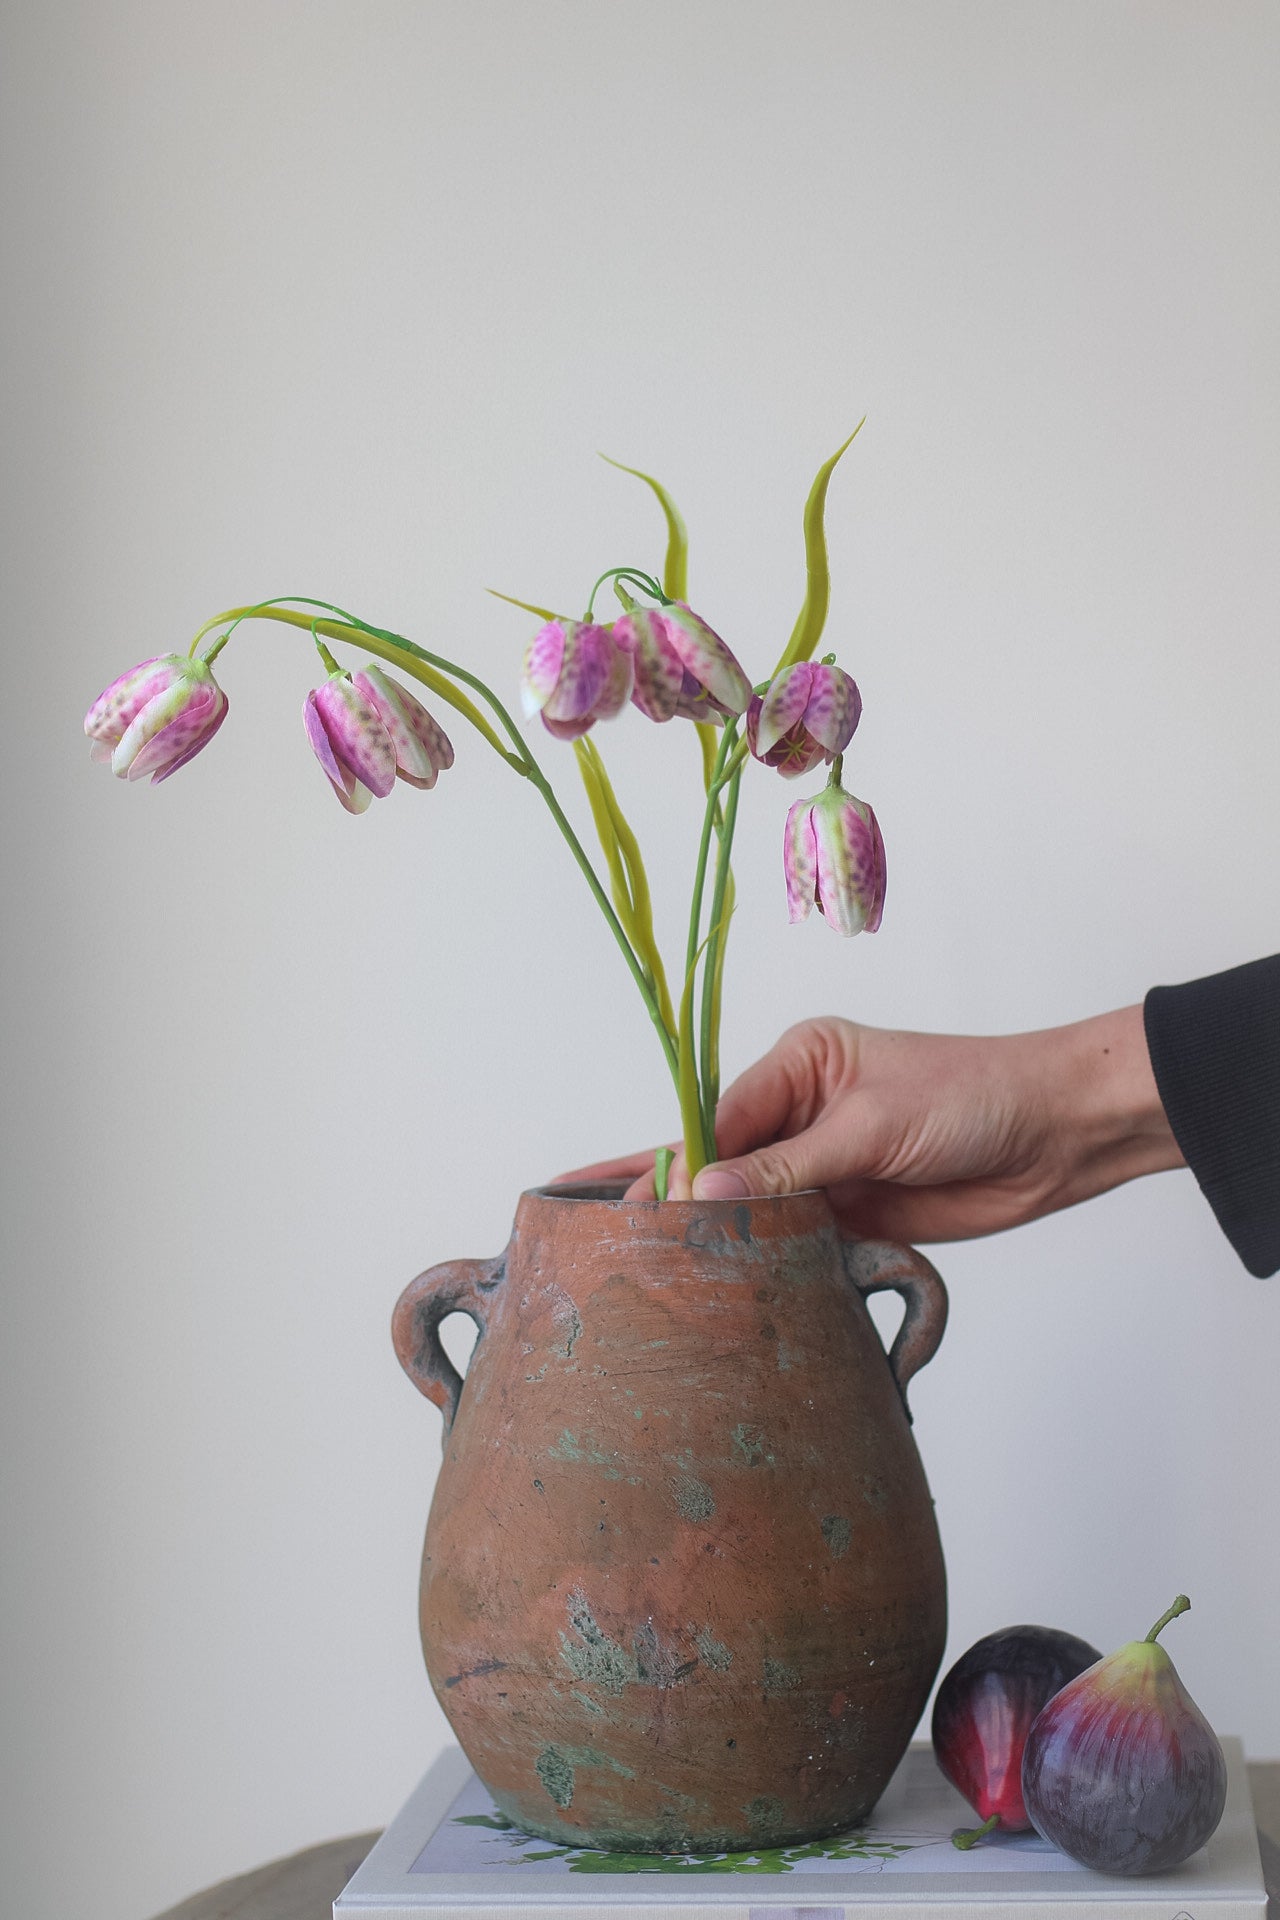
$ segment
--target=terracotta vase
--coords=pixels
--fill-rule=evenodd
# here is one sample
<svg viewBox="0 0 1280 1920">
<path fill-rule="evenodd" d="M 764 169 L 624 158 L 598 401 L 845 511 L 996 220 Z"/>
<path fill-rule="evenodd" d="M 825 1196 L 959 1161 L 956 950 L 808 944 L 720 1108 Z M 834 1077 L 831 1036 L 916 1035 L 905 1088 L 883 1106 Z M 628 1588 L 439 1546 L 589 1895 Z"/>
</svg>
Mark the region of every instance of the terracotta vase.
<svg viewBox="0 0 1280 1920">
<path fill-rule="evenodd" d="M 394 1345 L 405 1370 L 445 1416 L 445 1453 L 429 1517 L 422 1572 L 421 1627 L 429 1678 L 460 1743 L 499 1808 L 522 1830 L 567 1843 L 633 1852 L 719 1851 L 791 1844 L 856 1826 L 875 1804 L 915 1729 L 944 1648 L 945 1574 L 933 1507 L 905 1408 L 906 1381 L 936 1350 L 946 1319 L 946 1293 L 932 1265 L 910 1249 L 843 1238 L 821 1193 L 724 1203 L 627 1203 L 611 1188 L 558 1188 L 525 1193 L 504 1255 L 437 1265 L 408 1286 L 394 1313 Z M 472 1316 L 480 1332 L 464 1383 L 442 1350 L 437 1328 L 455 1310 Z M 887 1358 L 863 1300 L 884 1287 L 903 1295 L 905 1318 Z"/>
</svg>

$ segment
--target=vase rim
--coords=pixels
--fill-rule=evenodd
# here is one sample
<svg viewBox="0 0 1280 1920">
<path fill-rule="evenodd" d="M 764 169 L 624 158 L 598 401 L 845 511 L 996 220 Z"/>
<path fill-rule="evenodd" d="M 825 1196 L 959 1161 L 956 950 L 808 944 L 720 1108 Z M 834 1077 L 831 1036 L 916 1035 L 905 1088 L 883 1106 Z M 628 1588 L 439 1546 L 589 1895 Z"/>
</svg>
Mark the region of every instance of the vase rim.
<svg viewBox="0 0 1280 1920">
<path fill-rule="evenodd" d="M 575 1204 L 590 1204 L 656 1210 L 682 1209 L 691 1213 L 705 1213 L 711 1209 L 730 1210 L 739 1207 L 779 1206 L 804 1200 L 819 1199 L 829 1205 L 825 1191 L 818 1188 L 809 1188 L 778 1195 L 746 1195 L 724 1199 L 654 1200 L 625 1200 L 626 1189 L 630 1182 L 624 1179 L 609 1181 L 549 1183 L 525 1190 L 524 1199 L 565 1201 Z"/>
</svg>

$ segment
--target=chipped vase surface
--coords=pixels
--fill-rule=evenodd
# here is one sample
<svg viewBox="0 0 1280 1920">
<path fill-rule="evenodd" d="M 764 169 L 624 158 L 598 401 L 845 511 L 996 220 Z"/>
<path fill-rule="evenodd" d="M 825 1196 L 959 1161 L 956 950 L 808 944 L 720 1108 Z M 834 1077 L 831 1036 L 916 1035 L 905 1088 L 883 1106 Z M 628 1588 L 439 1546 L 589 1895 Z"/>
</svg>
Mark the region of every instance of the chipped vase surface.
<svg viewBox="0 0 1280 1920">
<path fill-rule="evenodd" d="M 734 1202 L 627 1203 L 613 1187 L 560 1187 L 525 1193 L 504 1255 L 437 1265 L 408 1286 L 396 1309 L 393 1338 L 404 1369 L 445 1416 L 444 1456 L 428 1523 L 421 1584 L 421 1630 L 430 1680 L 459 1741 L 499 1808 L 524 1831 L 573 1844 L 633 1852 L 716 1851 L 794 1844 L 855 1826 L 873 1807 L 917 1727 L 945 1640 L 945 1575 L 933 1507 L 906 1413 L 905 1384 L 938 1347 L 947 1295 L 931 1264 L 907 1248 L 843 1238 L 821 1193 Z M 457 1310 L 476 1321 L 480 1333 L 464 1382 L 440 1347 L 439 1322 Z M 863 1298 L 887 1287 L 903 1295 L 904 1321 L 887 1357 Z"/>
</svg>

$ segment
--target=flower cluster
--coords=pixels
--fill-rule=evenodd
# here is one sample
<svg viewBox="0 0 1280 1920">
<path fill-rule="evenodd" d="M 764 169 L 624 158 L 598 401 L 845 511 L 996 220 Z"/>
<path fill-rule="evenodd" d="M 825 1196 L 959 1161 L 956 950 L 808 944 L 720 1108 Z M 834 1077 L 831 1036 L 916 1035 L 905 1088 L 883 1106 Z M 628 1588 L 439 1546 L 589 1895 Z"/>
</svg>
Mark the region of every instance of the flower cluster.
<svg viewBox="0 0 1280 1920">
<path fill-rule="evenodd" d="M 471 671 L 322 601 L 263 601 L 220 616 L 202 628 L 189 652 L 148 659 L 110 683 L 84 719 L 95 759 L 107 760 L 119 778 L 165 780 L 210 742 L 228 713 L 211 665 L 244 619 L 266 618 L 309 630 L 328 674 L 306 697 L 302 716 L 308 741 L 341 806 L 357 815 L 401 781 L 428 790 L 454 761 L 453 745 L 433 715 L 374 659 L 352 670 L 338 665 L 324 640 L 367 647 L 459 712 L 545 802 L 610 926 L 658 1033 L 678 1094 L 691 1173 L 714 1151 L 721 974 L 735 891 L 730 862 L 742 770 L 752 758 L 790 781 L 827 766 L 825 787 L 789 808 L 783 838 L 788 917 L 803 920 L 814 906 L 844 936 L 879 927 L 884 904 L 886 859 L 873 809 L 842 787 L 843 762 L 863 710 L 858 686 L 830 655 L 813 658 L 825 619 L 829 587 L 823 517 L 826 487 L 844 446 L 820 470 L 805 508 L 806 595 L 796 626 L 770 678 L 753 687 L 736 654 L 686 599 L 687 545 L 682 518 L 663 488 L 641 473 L 665 510 L 669 539 L 663 582 L 632 567 L 612 568 L 596 582 L 583 620 L 545 613 L 525 649 L 521 679 L 522 706 L 557 741 L 571 742 L 608 872 L 596 872 L 524 734 L 497 694 Z M 700 729 L 704 795 L 681 994 L 669 992 L 641 852 L 590 733 L 597 723 L 618 717 L 629 703 L 650 722 L 693 721 Z M 593 616 L 595 595 L 611 579 L 622 610 L 611 622 Z M 196 648 L 213 629 L 220 630 L 203 655 Z M 701 969 L 701 1002 L 695 1010 L 695 977 Z"/>
</svg>

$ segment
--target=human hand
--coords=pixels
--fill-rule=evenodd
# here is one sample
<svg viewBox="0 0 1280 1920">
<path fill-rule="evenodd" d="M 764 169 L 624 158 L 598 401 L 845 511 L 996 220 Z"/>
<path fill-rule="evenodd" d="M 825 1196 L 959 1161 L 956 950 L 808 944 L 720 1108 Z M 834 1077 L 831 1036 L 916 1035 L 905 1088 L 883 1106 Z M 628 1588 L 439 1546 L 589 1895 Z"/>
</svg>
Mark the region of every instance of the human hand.
<svg viewBox="0 0 1280 1920">
<path fill-rule="evenodd" d="M 1184 1164 L 1155 1089 L 1138 1006 L 1052 1030 L 1000 1037 L 933 1035 L 867 1027 L 831 1016 L 794 1026 L 723 1094 L 715 1121 L 720 1158 L 691 1181 L 678 1150 L 669 1179 L 670 1198 L 718 1199 L 824 1188 L 841 1225 L 865 1235 L 915 1242 L 967 1238 L 1007 1228 L 1085 1199 L 1143 1173 Z M 628 1198 L 654 1198 L 651 1152 L 603 1162 L 564 1177 L 578 1180 L 629 1179 Z"/>
</svg>

